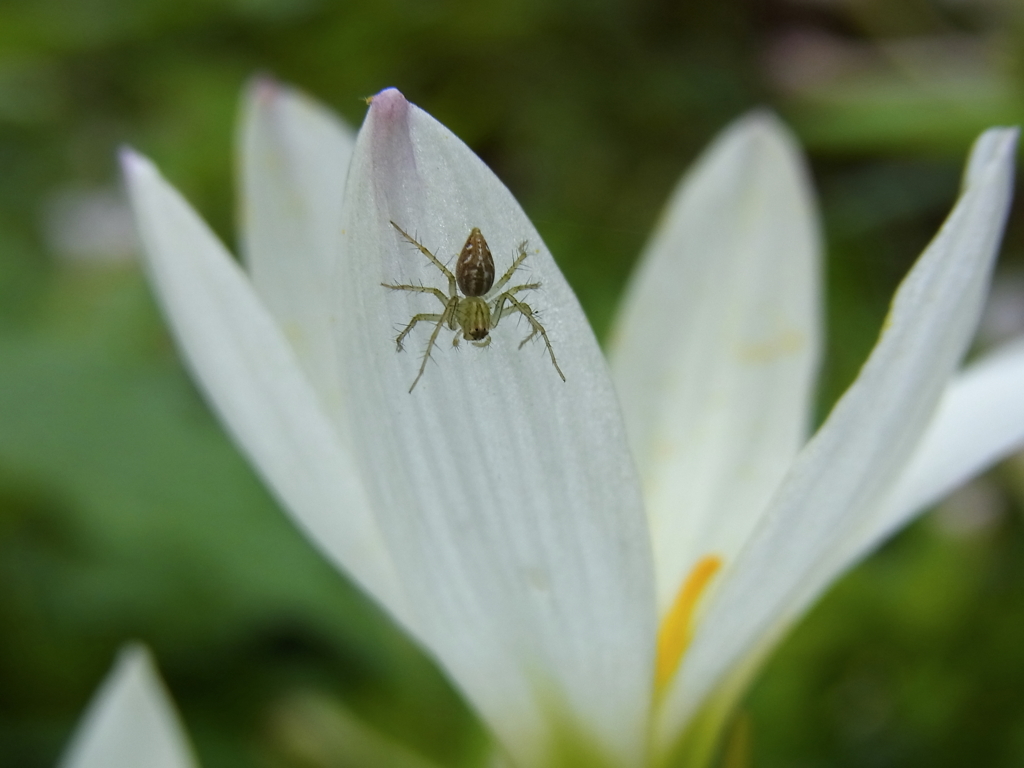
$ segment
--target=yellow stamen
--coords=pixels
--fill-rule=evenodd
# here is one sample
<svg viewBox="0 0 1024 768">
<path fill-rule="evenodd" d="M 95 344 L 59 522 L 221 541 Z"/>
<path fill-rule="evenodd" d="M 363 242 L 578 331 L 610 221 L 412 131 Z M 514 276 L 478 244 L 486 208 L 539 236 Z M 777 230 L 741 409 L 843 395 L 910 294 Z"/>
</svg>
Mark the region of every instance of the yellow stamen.
<svg viewBox="0 0 1024 768">
<path fill-rule="evenodd" d="M 684 653 L 691 640 L 693 631 L 692 621 L 697 604 L 713 577 L 722 566 L 722 559 L 716 555 L 707 555 L 699 560 L 684 582 L 669 612 L 663 620 L 658 634 L 656 668 L 656 690 L 659 694 L 675 674 Z"/>
</svg>

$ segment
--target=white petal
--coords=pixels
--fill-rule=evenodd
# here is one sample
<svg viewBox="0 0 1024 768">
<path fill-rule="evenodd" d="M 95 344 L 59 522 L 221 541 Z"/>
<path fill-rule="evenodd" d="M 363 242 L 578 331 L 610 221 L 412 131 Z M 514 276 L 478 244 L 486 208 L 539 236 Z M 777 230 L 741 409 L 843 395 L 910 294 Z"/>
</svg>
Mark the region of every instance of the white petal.
<svg viewBox="0 0 1024 768">
<path fill-rule="evenodd" d="M 956 376 L 947 387 L 936 413 L 899 480 L 879 509 L 848 544 L 840 567 L 844 568 L 875 547 L 914 518 L 917 514 L 938 501 L 957 487 L 1013 451 L 1024 447 L 1024 337 L 987 355 Z"/>
<path fill-rule="evenodd" d="M 629 292 L 613 344 L 612 367 L 641 474 L 653 538 L 660 608 L 663 614 L 697 561 L 711 552 L 730 562 L 745 540 L 808 434 L 812 387 L 820 352 L 819 244 L 813 195 L 800 151 L 788 131 L 769 113 L 755 113 L 735 123 L 715 142 L 679 186 Z"/>
<path fill-rule="evenodd" d="M 355 134 L 330 112 L 294 90 L 262 78 L 249 87 L 243 103 L 240 164 L 242 200 L 243 256 L 256 290 L 285 333 L 307 375 L 326 407 L 333 413 L 337 406 L 337 383 L 335 353 L 330 326 L 330 277 L 337 259 L 340 236 L 340 220 L 345 182 Z"/>
<path fill-rule="evenodd" d="M 346 192 L 344 255 L 337 279 L 339 360 L 361 463 L 374 480 L 370 490 L 426 643 L 521 766 L 546 765 L 555 741 L 574 728 L 618 766 L 643 762 L 653 669 L 654 621 L 652 566 L 640 496 L 615 398 L 601 352 L 577 302 L 538 235 L 509 192 L 461 141 L 392 89 L 376 96 L 357 142 Z M 460 251 L 472 227 L 481 228 L 494 254 L 499 274 L 509 266 L 521 240 L 530 242 L 526 268 L 513 282 L 540 281 L 543 287 L 520 295 L 541 313 L 566 381 L 559 379 L 541 340 L 516 349 L 529 328 L 509 317 L 494 330 L 490 347 L 451 349 L 452 331 L 445 330 L 422 379 L 410 394 L 431 327 L 417 328 L 403 354 L 396 353 L 394 337 L 415 313 L 442 309 L 432 295 L 387 290 L 381 282 L 418 283 L 448 289 L 439 271 L 393 229 L 391 219 L 446 261 Z"/>
<path fill-rule="evenodd" d="M 980 139 L 975 150 L 986 155 L 985 162 L 972 158 L 967 186 L 951 215 L 898 290 L 880 339 L 856 381 L 837 404 L 824 425 L 803 450 L 735 566 L 724 575 L 710 602 L 664 710 L 661 739 L 671 739 L 730 668 L 776 635 L 776 627 L 788 624 L 836 575 L 829 567 L 841 554 L 843 545 L 884 501 L 929 422 L 950 375 L 963 354 L 976 327 L 1011 197 L 1016 131 L 994 129 Z"/>
<path fill-rule="evenodd" d="M 332 425 L 278 326 L 255 294 L 245 274 L 192 209 L 144 157 L 126 151 L 122 162 L 153 285 L 189 366 L 218 414 L 279 500 L 311 538 L 336 564 L 340 564 L 368 591 L 403 621 L 407 619 L 403 599 L 390 559 L 375 524 L 347 444 Z"/>
<path fill-rule="evenodd" d="M 196 764 L 179 719 L 145 648 L 136 645 L 125 647 L 120 653 L 114 667 L 92 700 L 60 764 L 62 768 L 192 768 Z"/>
</svg>

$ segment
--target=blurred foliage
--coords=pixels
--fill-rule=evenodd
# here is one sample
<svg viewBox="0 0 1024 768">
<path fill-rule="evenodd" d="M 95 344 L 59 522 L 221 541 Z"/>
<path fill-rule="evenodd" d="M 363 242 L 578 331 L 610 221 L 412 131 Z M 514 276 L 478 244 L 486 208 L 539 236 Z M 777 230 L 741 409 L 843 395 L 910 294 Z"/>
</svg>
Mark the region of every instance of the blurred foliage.
<svg viewBox="0 0 1024 768">
<path fill-rule="evenodd" d="M 152 157 L 229 243 L 234 241 L 232 174 L 237 96 L 251 74 L 265 70 L 308 91 L 357 125 L 365 108 L 360 98 L 394 84 L 474 147 L 517 195 L 558 258 L 600 335 L 605 332 L 626 279 L 663 202 L 688 164 L 719 128 L 749 108 L 765 104 L 780 112 L 807 145 L 822 202 L 828 251 L 829 355 L 823 373 L 821 414 L 855 375 L 874 339 L 894 287 L 940 223 L 956 193 L 961 165 L 973 137 L 988 125 L 1020 123 L 1024 114 L 1024 16 L 1014 0 L 648 0 L 449 2 L 428 0 L 6 0 L 0 6 L 0 766 L 52 767 L 71 727 L 122 641 L 136 637 L 153 646 L 206 767 L 347 765 L 334 746 L 343 733 L 386 765 L 472 765 L 486 746 L 481 729 L 436 669 L 380 612 L 322 561 L 287 522 L 215 423 L 183 371 L 136 266 L 118 214 L 116 148 L 127 142 Z M 1017 766 L 1024 754 L 1024 463 L 1010 462 L 901 536 L 839 584 L 783 646 L 748 699 L 739 750 L 757 766 Z M 987 342 L 1023 328 L 1022 225 L 1013 216 L 1002 259 L 1004 305 L 984 328 Z M 397 740 L 380 758 L 377 731 Z"/>
</svg>

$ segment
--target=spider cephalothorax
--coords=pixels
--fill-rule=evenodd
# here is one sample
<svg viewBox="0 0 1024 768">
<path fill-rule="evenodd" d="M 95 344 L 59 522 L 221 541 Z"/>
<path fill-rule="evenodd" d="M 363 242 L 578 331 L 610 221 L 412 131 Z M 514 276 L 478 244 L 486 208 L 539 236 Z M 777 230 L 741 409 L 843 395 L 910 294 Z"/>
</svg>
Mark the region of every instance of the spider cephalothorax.
<svg viewBox="0 0 1024 768">
<path fill-rule="evenodd" d="M 448 296 L 439 289 L 418 285 L 404 285 L 381 284 L 390 289 L 434 294 L 444 307 L 443 312 L 416 314 L 396 338 L 398 351 L 403 350 L 403 340 L 421 320 L 435 323 L 419 371 L 410 388 L 410 394 L 423 374 L 439 332 L 446 323 L 453 332 L 461 330 L 463 338 L 480 347 L 487 346 L 491 342 L 490 331 L 496 328 L 501 318 L 516 312 L 525 317 L 531 327 L 531 333 L 520 343 L 519 348 L 538 334 L 543 338 L 553 365 L 563 381 L 565 377 L 558 365 L 546 332 L 529 305 L 516 297 L 517 293 L 538 288 L 540 283 L 523 284 L 501 291 L 528 255 L 525 242 L 520 244 L 517 256 L 510 267 L 496 283 L 494 262 L 488 245 L 479 227 L 472 229 L 458 257 L 454 274 L 425 247 L 391 221 L 392 226 L 436 266 L 448 280 Z M 452 343 L 457 346 L 460 338 L 456 333 Z"/>
</svg>

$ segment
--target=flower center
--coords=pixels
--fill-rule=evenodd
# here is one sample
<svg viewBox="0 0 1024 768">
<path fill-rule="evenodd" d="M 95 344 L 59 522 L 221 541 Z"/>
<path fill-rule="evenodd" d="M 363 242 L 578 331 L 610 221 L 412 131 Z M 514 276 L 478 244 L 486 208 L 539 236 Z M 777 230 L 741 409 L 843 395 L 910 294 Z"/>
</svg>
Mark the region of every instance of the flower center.
<svg viewBox="0 0 1024 768">
<path fill-rule="evenodd" d="M 683 654 L 690 642 L 693 632 L 692 624 L 695 610 L 710 581 L 722 566 L 722 559 L 716 555 L 706 555 L 698 561 L 683 583 L 670 610 L 663 620 L 658 633 L 656 667 L 655 689 L 657 694 L 661 694 L 677 670 Z"/>
</svg>

